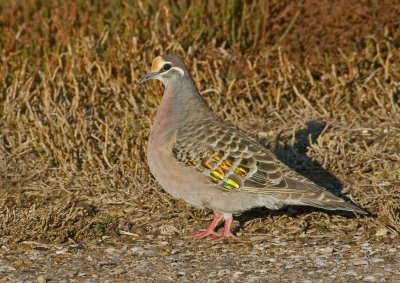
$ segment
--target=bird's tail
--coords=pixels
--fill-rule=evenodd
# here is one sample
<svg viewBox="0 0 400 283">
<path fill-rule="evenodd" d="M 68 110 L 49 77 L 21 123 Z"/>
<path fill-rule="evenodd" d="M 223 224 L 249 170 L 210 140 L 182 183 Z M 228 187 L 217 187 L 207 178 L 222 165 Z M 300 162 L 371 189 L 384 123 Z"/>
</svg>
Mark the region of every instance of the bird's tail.
<svg viewBox="0 0 400 283">
<path fill-rule="evenodd" d="M 365 210 L 357 206 L 342 199 L 327 191 L 323 188 L 313 183 L 309 182 L 305 183 L 305 182 L 289 178 L 285 179 L 291 192 L 289 197 L 287 197 L 285 203 L 293 205 L 300 205 L 311 206 L 320 208 L 328 210 L 342 210 L 354 212 L 361 214 L 369 214 Z"/>
</svg>

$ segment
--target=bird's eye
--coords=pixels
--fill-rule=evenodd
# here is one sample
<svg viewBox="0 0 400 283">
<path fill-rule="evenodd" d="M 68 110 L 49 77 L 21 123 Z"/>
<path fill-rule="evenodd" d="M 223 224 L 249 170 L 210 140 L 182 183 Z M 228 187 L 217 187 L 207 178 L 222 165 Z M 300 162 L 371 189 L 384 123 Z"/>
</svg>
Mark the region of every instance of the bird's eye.
<svg viewBox="0 0 400 283">
<path fill-rule="evenodd" d="M 169 64 L 165 64 L 163 67 L 163 71 L 169 71 L 167 70 L 171 69 L 171 65 Z"/>
</svg>

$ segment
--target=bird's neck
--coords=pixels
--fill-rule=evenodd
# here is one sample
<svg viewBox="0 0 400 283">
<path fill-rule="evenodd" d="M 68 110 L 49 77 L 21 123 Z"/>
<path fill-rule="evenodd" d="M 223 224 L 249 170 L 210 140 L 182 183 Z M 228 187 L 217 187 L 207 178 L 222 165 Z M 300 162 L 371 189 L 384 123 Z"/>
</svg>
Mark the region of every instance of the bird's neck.
<svg viewBox="0 0 400 283">
<path fill-rule="evenodd" d="M 212 112 L 199 93 L 192 79 L 187 77 L 186 80 L 179 81 L 166 85 L 163 98 L 162 99 L 157 114 L 154 126 L 157 124 L 162 127 L 183 122 L 189 122 L 198 119 L 203 119 L 212 116 Z"/>
</svg>

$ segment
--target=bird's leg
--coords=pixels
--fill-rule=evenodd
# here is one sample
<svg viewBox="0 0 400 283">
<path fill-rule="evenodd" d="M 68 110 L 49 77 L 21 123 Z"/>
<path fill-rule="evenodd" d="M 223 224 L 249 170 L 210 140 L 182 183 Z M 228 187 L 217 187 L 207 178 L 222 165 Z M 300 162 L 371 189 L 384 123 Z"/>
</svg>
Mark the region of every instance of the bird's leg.
<svg viewBox="0 0 400 283">
<path fill-rule="evenodd" d="M 222 235 L 218 235 L 218 236 L 211 239 L 213 241 L 220 241 L 224 239 L 225 238 L 231 238 L 235 240 L 240 240 L 240 238 L 234 235 L 231 231 L 231 225 L 233 220 L 232 216 L 227 219 L 225 219 L 224 227 L 224 231 L 223 231 Z"/>
<path fill-rule="evenodd" d="M 184 238 L 189 239 L 200 239 L 208 237 L 213 235 L 218 237 L 221 235 L 217 233 L 216 234 L 215 229 L 220 222 L 223 218 L 222 214 L 216 213 L 212 221 L 208 227 L 204 230 L 202 230 L 198 231 L 193 234 L 186 237 Z"/>
</svg>

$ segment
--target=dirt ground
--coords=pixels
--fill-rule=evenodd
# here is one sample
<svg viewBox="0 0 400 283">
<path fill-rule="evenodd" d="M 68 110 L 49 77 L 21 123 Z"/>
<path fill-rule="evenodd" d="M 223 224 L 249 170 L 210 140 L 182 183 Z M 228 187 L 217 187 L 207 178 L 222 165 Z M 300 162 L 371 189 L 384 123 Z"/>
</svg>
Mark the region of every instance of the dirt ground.
<svg viewBox="0 0 400 283">
<path fill-rule="evenodd" d="M 400 16 L 400 4 L 396 1 L 315 1 L 185 1 L 85 1 L 67 2 L 32 0 L 23 3 L 1 1 L 0 9 L 0 282 L 168 282 L 400 282 Z M 217 242 L 184 240 L 184 236 L 207 225 L 213 213 L 193 209 L 181 201 L 173 199 L 160 188 L 148 170 L 145 151 L 148 135 L 163 88 L 156 82 L 140 87 L 137 81 L 146 74 L 154 56 L 172 51 L 184 57 L 203 96 L 220 116 L 243 128 L 295 170 L 336 194 L 363 207 L 371 215 L 361 216 L 302 207 L 291 207 L 278 211 L 256 209 L 235 217 L 233 230 L 242 240 Z"/>
</svg>

